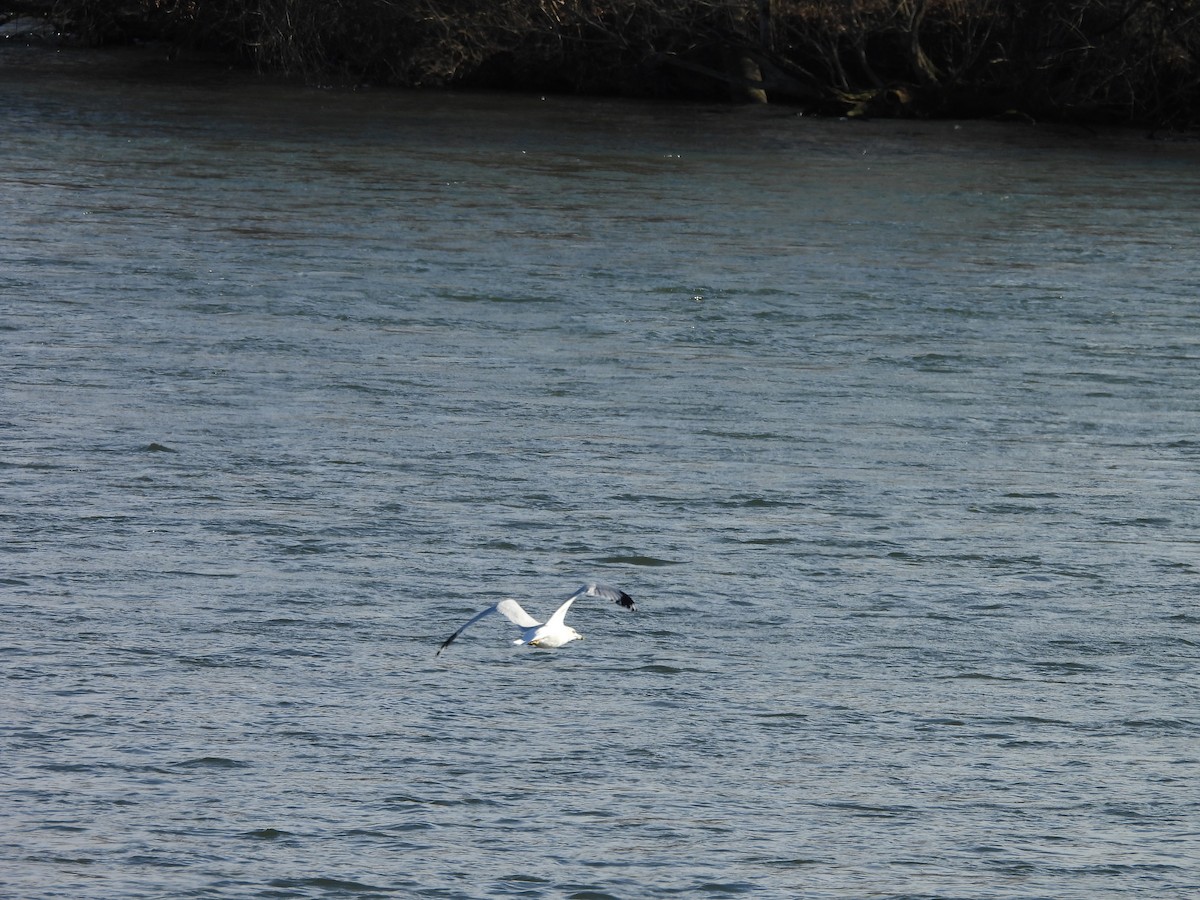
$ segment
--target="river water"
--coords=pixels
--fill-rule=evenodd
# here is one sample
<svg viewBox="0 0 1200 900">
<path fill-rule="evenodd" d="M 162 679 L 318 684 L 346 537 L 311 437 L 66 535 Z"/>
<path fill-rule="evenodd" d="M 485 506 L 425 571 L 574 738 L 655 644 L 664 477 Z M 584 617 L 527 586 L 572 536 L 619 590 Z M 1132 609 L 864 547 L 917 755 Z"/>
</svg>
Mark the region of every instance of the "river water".
<svg viewBox="0 0 1200 900">
<path fill-rule="evenodd" d="M 0 48 L 0 530 L 0 896 L 27 898 L 656 897 L 1167 898 L 1200 892 L 1200 255 L 1200 146 L 1019 124 L 816 121 L 790 111 L 531 97 L 310 90 L 118 54 Z M 556 652 L 511 646 L 516 629 L 494 616 L 435 658 L 438 644 L 479 609 L 512 595 L 539 617 L 592 577 L 631 592 L 638 610 L 580 601 L 567 620 L 587 637 Z"/>
</svg>

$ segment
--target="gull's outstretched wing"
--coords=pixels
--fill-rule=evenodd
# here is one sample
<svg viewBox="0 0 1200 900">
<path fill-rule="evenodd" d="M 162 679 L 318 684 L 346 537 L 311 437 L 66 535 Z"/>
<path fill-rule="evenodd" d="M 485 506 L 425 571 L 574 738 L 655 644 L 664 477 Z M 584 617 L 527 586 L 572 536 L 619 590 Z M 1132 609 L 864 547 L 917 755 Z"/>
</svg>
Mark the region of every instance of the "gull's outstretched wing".
<svg viewBox="0 0 1200 900">
<path fill-rule="evenodd" d="M 541 624 L 524 610 L 515 599 L 505 599 L 496 604 L 495 609 L 507 618 L 512 623 L 522 628 L 536 627 Z"/>
<path fill-rule="evenodd" d="M 625 608 L 631 610 L 637 609 L 631 595 L 612 587 L 594 582 L 582 586 L 557 609 L 547 622 L 547 626 L 562 625 L 566 614 L 575 601 L 584 597 L 595 597 L 612 601 Z"/>
<path fill-rule="evenodd" d="M 513 599 L 505 599 L 483 610 L 462 626 L 446 640 L 442 643 L 435 655 L 439 655 L 445 649 L 465 630 L 471 625 L 493 613 L 498 612 L 505 616 L 508 620 L 522 628 L 537 627 L 540 623 L 534 619 Z"/>
<path fill-rule="evenodd" d="M 574 600 L 584 596 L 596 597 L 612 601 L 624 608 L 631 610 L 637 610 L 632 597 L 623 591 L 601 583 L 592 582 L 582 586 L 570 599 Z"/>
</svg>

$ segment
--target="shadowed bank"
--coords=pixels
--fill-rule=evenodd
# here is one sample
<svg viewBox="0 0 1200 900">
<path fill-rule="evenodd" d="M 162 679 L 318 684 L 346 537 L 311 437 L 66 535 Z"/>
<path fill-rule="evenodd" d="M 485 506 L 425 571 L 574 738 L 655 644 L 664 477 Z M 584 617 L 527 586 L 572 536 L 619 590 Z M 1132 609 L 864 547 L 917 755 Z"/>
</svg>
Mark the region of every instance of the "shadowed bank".
<svg viewBox="0 0 1200 900">
<path fill-rule="evenodd" d="M 783 102 L 820 114 L 931 117 L 996 117 L 1188 128 L 1200 120 L 1200 0 L 698 0 L 423 0 L 414 3 L 371 0 L 218 0 L 211 2 L 56 0 L 0 3 L 0 23 L 34 15 L 71 39 L 90 43 L 162 41 L 175 51 L 212 50 L 264 71 L 293 75 L 314 83 L 450 86 L 657 97 L 726 97 L 753 102 Z"/>
</svg>

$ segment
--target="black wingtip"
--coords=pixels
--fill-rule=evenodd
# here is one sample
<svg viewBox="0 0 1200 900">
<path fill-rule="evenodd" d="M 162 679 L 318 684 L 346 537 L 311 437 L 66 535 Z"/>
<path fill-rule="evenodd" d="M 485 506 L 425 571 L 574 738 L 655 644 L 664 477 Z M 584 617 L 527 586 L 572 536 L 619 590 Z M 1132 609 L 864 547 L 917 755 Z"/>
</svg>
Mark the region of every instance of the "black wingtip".
<svg viewBox="0 0 1200 900">
<path fill-rule="evenodd" d="M 633 598 L 628 594 L 622 591 L 619 592 L 619 597 L 616 601 L 617 604 L 624 608 L 631 610 L 636 610 L 636 607 Z"/>
<path fill-rule="evenodd" d="M 454 641 L 457 636 L 457 634 L 451 637 L 442 643 L 436 652 L 434 657 L 440 656 L 440 653 L 444 650 Z"/>
</svg>

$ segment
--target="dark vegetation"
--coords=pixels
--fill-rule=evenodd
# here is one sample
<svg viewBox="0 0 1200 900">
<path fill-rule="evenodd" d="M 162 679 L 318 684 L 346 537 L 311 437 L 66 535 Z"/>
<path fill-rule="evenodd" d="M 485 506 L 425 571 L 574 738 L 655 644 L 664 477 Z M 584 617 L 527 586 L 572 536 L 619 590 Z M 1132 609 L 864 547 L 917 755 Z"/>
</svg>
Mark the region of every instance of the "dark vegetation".
<svg viewBox="0 0 1200 900">
<path fill-rule="evenodd" d="M 315 83 L 490 87 L 655 96 L 737 96 L 795 104 L 812 111 L 833 114 L 911 116 L 1009 116 L 1189 128 L 1200 126 L 1200 0 L 55 0 L 0 3 L 0 21 L 17 14 L 38 16 L 85 42 L 161 41 L 180 48 L 220 51 L 267 71 L 295 74 Z"/>
</svg>

